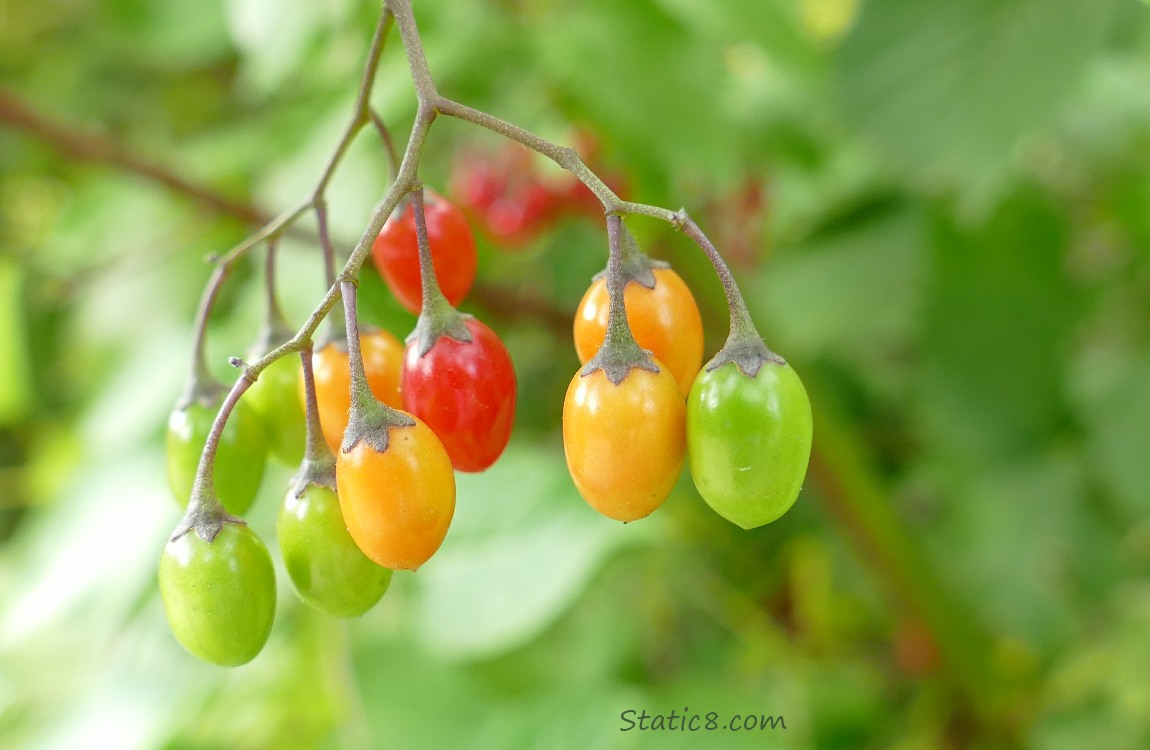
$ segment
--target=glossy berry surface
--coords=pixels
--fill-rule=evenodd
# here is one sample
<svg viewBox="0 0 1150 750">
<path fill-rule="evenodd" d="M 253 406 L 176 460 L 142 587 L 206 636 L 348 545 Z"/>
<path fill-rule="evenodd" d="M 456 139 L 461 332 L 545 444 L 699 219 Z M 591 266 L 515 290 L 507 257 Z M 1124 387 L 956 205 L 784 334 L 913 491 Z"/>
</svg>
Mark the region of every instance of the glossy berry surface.
<svg viewBox="0 0 1150 750">
<path fill-rule="evenodd" d="M 813 429 L 810 401 L 798 376 L 790 366 L 765 361 L 754 378 L 748 377 L 732 363 L 699 374 L 687 401 L 688 452 L 692 477 L 701 496 L 721 516 L 744 528 L 755 528 L 779 518 L 793 505 L 802 486 L 810 456 Z"/>
<path fill-rule="evenodd" d="M 249 509 L 257 494 L 263 476 L 267 454 L 266 437 L 261 419 L 245 399 L 241 399 L 225 425 L 217 451 L 213 475 L 216 493 L 224 507 L 233 514 L 242 515 Z M 167 478 L 175 498 L 184 508 L 188 504 L 203 449 L 219 408 L 219 403 L 209 406 L 197 401 L 170 414 L 166 435 Z"/>
<path fill-rule="evenodd" d="M 472 342 L 462 342 L 443 335 L 424 356 L 419 355 L 417 339 L 409 343 L 405 352 L 402 382 L 403 408 L 424 421 L 442 441 L 456 470 L 470 472 L 482 471 L 494 463 L 508 443 L 514 422 L 517 386 L 515 373 L 511 358 L 499 337 L 485 324 L 470 317 L 465 323 L 472 336 Z"/>
<path fill-rule="evenodd" d="M 298 466 L 303 457 L 306 439 L 306 426 L 303 407 L 296 395 L 301 387 L 301 376 L 298 356 L 284 356 L 267 367 L 245 394 L 243 398 L 259 416 L 264 428 L 269 454 L 288 466 Z"/>
<path fill-rule="evenodd" d="M 424 208 L 429 247 L 437 279 L 444 295 L 452 305 L 457 305 L 465 298 L 471 287 L 476 273 L 478 261 L 474 237 L 464 213 L 451 202 L 431 191 L 425 191 Z M 399 302 L 411 312 L 418 313 L 422 304 L 422 292 L 414 211 L 409 203 L 404 203 L 401 209 L 390 217 L 373 243 L 372 256 L 380 274 Z"/>
<path fill-rule="evenodd" d="M 654 357 L 671 371 L 685 398 L 701 365 L 704 345 L 702 322 L 698 307 L 688 286 L 672 269 L 657 268 L 653 270 L 656 286 L 648 288 L 635 281 L 629 281 L 624 288 L 624 303 L 633 336 L 640 346 L 651 351 Z M 608 318 L 610 301 L 605 279 L 597 279 L 587 290 L 577 309 L 574 325 L 575 348 L 581 363 L 585 363 L 593 357 L 604 341 Z"/>
<path fill-rule="evenodd" d="M 261 651 L 267 640 L 275 614 L 276 592 L 273 567 L 267 547 L 246 524 L 225 523 L 212 542 L 206 542 L 193 530 L 166 544 L 159 565 L 159 586 L 164 609 L 173 634 L 188 651 L 202 660 L 223 666 L 236 666 L 249 662 Z"/>
<path fill-rule="evenodd" d="M 300 495 L 290 490 L 277 518 L 277 538 L 286 569 L 298 593 L 310 605 L 333 616 L 347 618 L 360 616 L 377 603 L 386 591 L 391 581 L 392 571 L 373 562 L 358 548 L 347 530 L 336 493 L 328 487 L 311 483 Z"/>
<path fill-rule="evenodd" d="M 585 500 L 600 513 L 616 520 L 627 522 L 648 516 L 667 499 L 679 476 L 685 453 L 685 409 L 682 395 L 674 378 L 664 366 L 658 374 L 636 368 L 618 385 L 613 384 L 600 369 L 587 376 L 577 373 L 569 385 L 563 407 L 563 442 L 567 464 L 574 483 Z"/>
<path fill-rule="evenodd" d="M 388 568 L 415 570 L 430 558 L 443 542 L 454 513 L 456 486 L 450 459 L 441 442 L 426 424 L 416 419 L 414 426 L 390 428 L 389 446 L 382 453 L 362 441 L 337 454 L 336 470 L 339 500 L 348 531 L 362 552 L 377 564 Z"/>
</svg>

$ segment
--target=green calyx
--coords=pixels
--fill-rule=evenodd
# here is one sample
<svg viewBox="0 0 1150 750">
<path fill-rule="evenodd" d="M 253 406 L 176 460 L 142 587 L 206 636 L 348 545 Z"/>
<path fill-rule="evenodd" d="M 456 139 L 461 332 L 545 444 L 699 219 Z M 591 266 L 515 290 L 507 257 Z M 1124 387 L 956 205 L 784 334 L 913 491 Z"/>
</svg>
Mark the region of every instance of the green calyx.
<svg viewBox="0 0 1150 750">
<path fill-rule="evenodd" d="M 602 370 L 606 376 L 613 384 L 618 385 L 625 379 L 632 369 L 643 369 L 657 374 L 660 370 L 650 351 L 640 347 L 631 334 L 629 327 L 625 328 L 625 337 L 621 335 L 612 336 L 610 320 L 615 317 L 612 311 L 604 344 L 579 372 L 583 378 L 589 376 L 598 370 Z M 624 317 L 623 324 L 627 325 Z"/>
<path fill-rule="evenodd" d="M 737 335 L 733 332 L 723 347 L 705 366 L 705 371 L 713 371 L 729 363 L 735 364 L 742 373 L 751 378 L 756 377 L 763 364 L 768 363 L 786 365 L 786 360 L 768 348 L 762 339 L 752 329 L 752 335 Z"/>
<path fill-rule="evenodd" d="M 660 369 L 649 350 L 643 349 L 635 340 L 627 319 L 624 298 L 624 288 L 626 283 L 625 260 L 629 255 L 633 269 L 642 266 L 644 262 L 636 259 L 641 256 L 648 263 L 654 263 L 643 255 L 618 215 L 610 215 L 607 219 L 610 252 L 607 271 L 607 284 L 610 300 L 608 318 L 603 345 L 579 372 L 585 378 L 600 369 L 615 386 L 621 384 L 633 368 L 638 368 L 658 373 Z M 650 286 L 654 287 L 654 276 L 649 274 L 654 265 L 647 265 L 646 271 L 650 277 Z"/>
<path fill-rule="evenodd" d="M 641 250 L 633 236 L 625 226 L 620 223 L 620 238 L 619 243 L 621 270 L 621 275 L 625 287 L 627 283 L 636 282 L 648 289 L 654 289 L 656 282 L 653 270 L 669 268 L 670 264 L 665 261 L 653 259 Z M 609 274 L 609 266 L 592 277 L 596 280 L 605 279 Z"/>
<path fill-rule="evenodd" d="M 426 355 L 440 338 L 445 336 L 457 341 L 467 343 L 472 341 L 472 335 L 465 323 L 474 316 L 461 313 L 454 308 L 436 287 L 436 295 L 425 294 L 425 301 L 415 326 L 404 342 L 410 344 L 415 343 L 420 357 Z"/>
<path fill-rule="evenodd" d="M 211 544 L 225 524 L 247 525 L 244 520 L 227 512 L 215 494 L 213 488 L 197 480 L 186 512 L 168 540 L 174 542 L 194 529 L 198 537 Z"/>
<path fill-rule="evenodd" d="M 350 452 L 358 443 L 364 442 L 377 452 L 384 453 L 390 444 L 390 428 L 411 427 L 417 423 L 411 416 L 390 407 L 380 402 L 365 387 L 364 392 L 356 393 L 353 388 L 352 403 L 348 424 L 340 449 L 344 453 Z"/>
<path fill-rule="evenodd" d="M 226 386 L 214 377 L 206 374 L 199 374 L 191 377 L 175 406 L 176 410 L 186 410 L 194 404 L 198 404 L 211 409 L 218 408 L 227 392 Z"/>
<path fill-rule="evenodd" d="M 336 491 L 335 457 L 331 454 L 330 450 L 325 450 L 326 455 L 318 458 L 305 457 L 298 470 L 290 481 L 289 492 L 296 497 L 301 497 L 310 486 L 320 486 Z"/>
</svg>

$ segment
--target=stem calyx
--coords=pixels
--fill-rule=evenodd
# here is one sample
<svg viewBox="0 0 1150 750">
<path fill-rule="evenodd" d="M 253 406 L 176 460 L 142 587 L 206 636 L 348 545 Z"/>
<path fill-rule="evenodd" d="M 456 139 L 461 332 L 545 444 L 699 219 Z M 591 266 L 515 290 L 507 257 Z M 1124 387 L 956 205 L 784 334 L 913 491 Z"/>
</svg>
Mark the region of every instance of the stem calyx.
<svg viewBox="0 0 1150 750">
<path fill-rule="evenodd" d="M 581 377 L 586 377 L 600 369 L 615 386 L 621 384 L 633 368 L 638 368 L 657 373 L 661 371 L 649 351 L 641 347 L 634 338 L 627 319 L 624 298 L 625 277 L 624 266 L 624 257 L 629 251 L 633 258 L 641 253 L 619 215 L 612 214 L 607 217 L 609 255 L 607 271 L 607 285 L 610 301 L 605 337 L 602 346 L 580 371 Z M 654 279 L 652 275 L 650 286 L 654 287 Z"/>
<path fill-rule="evenodd" d="M 327 449 L 326 455 L 318 458 L 305 457 L 298 470 L 290 481 L 289 492 L 293 496 L 299 498 L 311 486 L 321 486 L 336 492 L 335 456 Z"/>
<path fill-rule="evenodd" d="M 197 480 L 186 512 L 168 540 L 174 542 L 186 534 L 194 530 L 197 535 L 207 543 L 211 543 L 225 524 L 247 525 L 244 520 L 227 512 L 215 494 L 214 489 Z"/>
<path fill-rule="evenodd" d="M 671 268 L 668 262 L 651 258 L 639 246 L 631 233 L 625 225 L 621 225 L 619 244 L 620 249 L 621 273 L 624 289 L 627 283 L 635 282 L 649 289 L 654 289 L 656 282 L 653 270 Z M 608 266 L 594 276 L 594 280 L 606 279 L 609 275 L 610 263 Z"/>
<path fill-rule="evenodd" d="M 390 432 L 391 428 L 413 427 L 416 423 L 413 417 L 380 402 L 368 391 L 366 398 L 356 398 L 354 393 L 348 424 L 340 449 L 342 453 L 349 453 L 358 443 L 363 442 L 379 453 L 386 452 L 390 443 Z"/>
</svg>

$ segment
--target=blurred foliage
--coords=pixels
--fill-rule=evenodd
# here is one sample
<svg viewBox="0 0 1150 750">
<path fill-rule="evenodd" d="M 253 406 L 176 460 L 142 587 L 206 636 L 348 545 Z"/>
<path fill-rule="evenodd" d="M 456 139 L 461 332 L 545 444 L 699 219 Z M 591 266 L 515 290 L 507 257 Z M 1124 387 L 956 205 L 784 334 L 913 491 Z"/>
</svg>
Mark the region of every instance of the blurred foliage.
<svg viewBox="0 0 1150 750">
<path fill-rule="evenodd" d="M 168 633 L 155 588 L 155 560 L 179 513 L 163 481 L 161 433 L 188 366 L 192 313 L 209 270 L 202 258 L 239 242 L 251 227 L 122 169 L 69 156 L 51 138 L 0 125 L 0 746 L 15 748 L 352 748 L 383 747 L 584 748 L 678 747 L 1131 749 L 1150 747 L 1150 247 L 1150 9 L 1136 0 L 638 0 L 414 2 L 441 92 L 569 144 L 577 127 L 598 139 L 602 165 L 627 175 L 634 199 L 689 211 L 728 254 L 769 343 L 794 362 L 810 388 L 816 417 L 815 458 L 800 503 L 776 524 L 744 533 L 708 512 L 686 476 L 660 513 L 625 528 L 601 519 L 580 500 L 566 473 L 557 429 L 563 392 L 577 364 L 565 323 L 606 252 L 599 226 L 565 220 L 516 255 L 482 244 L 479 294 L 466 304 L 504 335 L 520 373 L 520 416 L 509 452 L 485 475 L 459 477 L 459 513 L 441 552 L 417 574 L 401 574 L 376 610 L 346 625 L 302 606 L 280 569 L 280 604 L 270 646 L 251 665 L 228 671 L 195 662 Z M 0 1 L 0 95 L 13 95 L 69 130 L 99 133 L 171 172 L 274 214 L 308 193 L 347 117 L 378 6 L 358 0 L 230 0 L 201 4 L 164 0 Z M 373 135 L 358 139 L 328 194 L 334 229 L 346 252 L 387 184 L 387 161 Z M 227 287 L 211 331 L 211 362 L 222 378 L 255 336 L 262 306 L 259 274 L 245 265 Z M 631 221 L 644 246 L 675 263 L 704 307 L 710 353 L 726 334 L 721 289 L 697 251 L 665 226 Z M 620 731 L 622 711 L 784 715 L 787 728 L 753 733 Z M 302 321 L 324 290 L 318 255 L 306 232 L 283 245 L 280 295 L 292 321 Z M 497 149 L 495 136 L 446 119 L 435 124 L 422 176 L 446 190 L 461 148 Z M 399 138 L 415 115 L 408 74 L 396 37 L 387 49 L 373 100 Z M 364 317 L 404 335 L 412 323 L 368 267 L 362 280 Z M 291 470 L 270 471 L 249 522 L 274 547 L 274 513 Z"/>
</svg>

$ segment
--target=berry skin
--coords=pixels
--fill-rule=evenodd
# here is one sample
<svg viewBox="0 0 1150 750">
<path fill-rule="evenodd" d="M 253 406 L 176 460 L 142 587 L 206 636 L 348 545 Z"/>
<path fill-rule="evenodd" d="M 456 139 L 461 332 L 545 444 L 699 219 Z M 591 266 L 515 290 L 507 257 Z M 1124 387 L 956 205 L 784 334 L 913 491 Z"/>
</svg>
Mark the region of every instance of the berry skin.
<svg viewBox="0 0 1150 750">
<path fill-rule="evenodd" d="M 392 571 L 374 563 L 358 548 L 347 530 L 337 495 L 330 487 L 311 483 L 300 493 L 289 491 L 277 518 L 277 538 L 285 566 L 296 589 L 307 603 L 333 616 L 345 618 L 357 617 L 363 614 L 382 598 L 391 581 Z"/>
<path fill-rule="evenodd" d="M 363 440 L 337 454 L 336 474 L 340 504 L 351 537 L 366 556 L 386 568 L 415 570 L 428 560 L 441 545 L 454 514 L 456 487 L 450 459 L 441 442 L 427 425 L 417 419 L 412 427 L 390 427 L 389 445 L 385 451 L 379 452 Z"/>
<path fill-rule="evenodd" d="M 624 288 L 624 304 L 634 338 L 640 346 L 651 351 L 654 357 L 670 369 L 685 398 L 701 365 L 704 341 L 701 316 L 689 287 L 672 269 L 656 268 L 653 272 L 655 279 L 654 288 L 649 289 L 636 281 L 629 281 Z M 577 309 L 574 326 L 575 347 L 581 363 L 585 364 L 597 352 L 605 337 L 610 302 L 605 279 L 598 279 L 589 287 Z"/>
<path fill-rule="evenodd" d="M 478 261 L 474 236 L 463 212 L 451 202 L 429 190 L 424 191 L 424 210 L 430 251 L 437 279 L 444 295 L 453 306 L 457 306 L 470 290 L 476 273 Z M 410 203 L 405 203 L 387 221 L 373 244 L 372 253 L 374 261 L 382 277 L 399 302 L 411 312 L 418 313 L 423 305 L 414 211 Z"/>
<path fill-rule="evenodd" d="M 687 428 L 689 461 L 694 482 L 702 498 L 720 515 L 745 529 L 755 528 L 779 518 L 793 505 L 802 486 L 810 456 L 813 427 L 810 402 L 798 376 L 789 365 L 765 361 L 754 378 L 746 376 L 733 362 L 699 374 L 687 400 Z"/>
<path fill-rule="evenodd" d="M 424 356 L 419 356 L 418 340 L 412 340 L 405 351 L 402 384 L 403 408 L 425 422 L 442 441 L 456 470 L 470 472 L 482 471 L 492 465 L 506 447 L 513 427 L 516 402 L 516 377 L 511 358 L 501 340 L 488 326 L 472 317 L 464 322 L 472 337 L 472 342 L 462 342 L 442 335 Z"/>
<path fill-rule="evenodd" d="M 267 454 L 267 444 L 261 419 L 245 399 L 241 399 L 230 416 L 223 430 L 217 451 L 213 479 L 220 501 L 230 513 L 241 515 L 249 509 L 255 499 L 263 476 Z M 219 409 L 222 396 L 211 405 L 195 402 L 170 414 L 166 436 L 167 474 L 170 486 L 178 502 L 185 508 L 188 504 L 203 449 Z"/>
<path fill-rule="evenodd" d="M 325 440 L 332 452 L 338 452 L 348 423 L 351 401 L 350 370 L 349 357 L 343 342 L 332 342 L 313 353 L 313 369 L 318 410 Z M 396 408 L 401 406 L 400 386 L 403 352 L 403 344 L 387 330 L 377 329 L 369 331 L 361 331 L 360 343 L 365 372 L 372 392 L 383 403 Z M 301 404 L 307 404 L 302 377 L 299 388 L 299 400 Z"/>
<path fill-rule="evenodd" d="M 193 530 L 166 544 L 159 565 L 159 586 L 164 609 L 173 634 L 188 651 L 202 660 L 223 666 L 237 666 L 251 661 L 263 648 L 270 632 L 276 608 L 276 591 L 273 566 L 267 549 L 259 537 L 245 524 L 225 523 L 212 542 L 206 542 Z"/>
<path fill-rule="evenodd" d="M 600 369 L 587 376 L 577 373 L 568 388 L 563 409 L 563 441 L 568 468 L 576 486 L 586 501 L 601 514 L 626 523 L 647 516 L 667 499 L 679 476 L 685 453 L 685 407 L 678 385 L 668 370 L 662 366 L 657 374 L 635 367 L 620 384 L 614 385 Z"/>
</svg>

